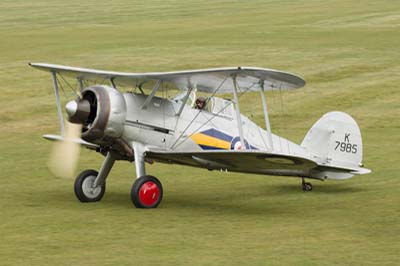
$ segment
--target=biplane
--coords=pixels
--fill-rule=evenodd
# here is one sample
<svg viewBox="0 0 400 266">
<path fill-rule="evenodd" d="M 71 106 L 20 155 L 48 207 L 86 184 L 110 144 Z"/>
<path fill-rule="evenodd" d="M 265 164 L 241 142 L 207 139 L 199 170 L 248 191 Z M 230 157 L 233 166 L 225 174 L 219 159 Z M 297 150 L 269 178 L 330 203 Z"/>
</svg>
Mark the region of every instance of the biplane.
<svg viewBox="0 0 400 266">
<path fill-rule="evenodd" d="M 161 202 L 163 195 L 163 188 L 159 179 L 146 173 L 146 163 L 156 162 L 182 165 L 220 171 L 296 177 L 300 178 L 303 191 L 312 191 L 312 185 L 305 178 L 323 180 L 330 179 L 339 180 L 371 172 L 362 165 L 362 139 L 358 125 L 350 115 L 342 112 L 330 112 L 322 116 L 311 128 L 300 145 L 272 133 L 269 118 L 265 91 L 274 90 L 289 90 L 303 87 L 306 83 L 303 79 L 293 74 L 271 69 L 248 67 L 233 67 L 184 71 L 143 73 L 130 73 L 106 71 L 42 63 L 29 63 L 32 67 L 50 72 L 52 77 L 61 135 L 44 135 L 44 138 L 55 141 L 63 141 L 81 145 L 102 154 L 105 158 L 99 170 L 85 170 L 76 177 L 74 185 L 75 193 L 80 202 L 96 202 L 102 200 L 106 187 L 106 179 L 116 160 L 125 160 L 134 163 L 136 170 L 136 178 L 131 189 L 131 200 L 137 208 L 156 208 Z M 72 124 L 80 125 L 79 136 L 70 137 L 66 132 L 60 97 L 58 76 L 76 79 L 77 89 L 77 97 L 66 104 L 65 108 L 67 120 Z M 253 92 L 260 100 L 264 114 L 265 128 L 260 127 L 240 112 L 239 97 L 245 92 Z M 163 91 L 173 88 L 179 92 L 175 97 L 163 97 Z M 229 99 L 217 97 L 218 94 L 231 95 Z M 100 80 L 104 81 L 99 84 L 86 85 L 90 82 L 95 83 Z M 127 91 L 120 90 L 124 87 L 133 88 Z M 206 96 L 196 97 L 196 92 Z M 66 165 L 67 161 L 62 159 L 61 163 Z M 61 154 L 62 158 L 69 154 Z"/>
</svg>

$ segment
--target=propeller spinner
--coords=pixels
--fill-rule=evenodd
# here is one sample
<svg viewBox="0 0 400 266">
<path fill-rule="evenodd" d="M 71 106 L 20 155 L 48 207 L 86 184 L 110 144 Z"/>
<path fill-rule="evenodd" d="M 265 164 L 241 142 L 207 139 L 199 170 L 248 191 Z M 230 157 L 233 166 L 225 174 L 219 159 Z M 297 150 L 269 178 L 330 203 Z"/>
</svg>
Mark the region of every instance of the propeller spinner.
<svg viewBox="0 0 400 266">
<path fill-rule="evenodd" d="M 68 120 L 72 123 L 79 124 L 83 124 L 87 121 L 90 114 L 91 109 L 90 108 L 90 104 L 88 100 L 84 99 L 78 101 L 77 100 L 73 100 L 68 102 L 65 107 L 67 115 L 68 115 Z"/>
</svg>

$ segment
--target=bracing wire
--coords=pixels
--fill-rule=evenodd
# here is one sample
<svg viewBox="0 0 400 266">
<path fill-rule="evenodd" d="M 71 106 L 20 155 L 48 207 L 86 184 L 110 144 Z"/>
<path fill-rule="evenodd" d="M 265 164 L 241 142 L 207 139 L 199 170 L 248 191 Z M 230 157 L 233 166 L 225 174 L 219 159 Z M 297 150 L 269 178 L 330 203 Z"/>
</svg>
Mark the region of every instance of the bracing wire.
<svg viewBox="0 0 400 266">
<path fill-rule="evenodd" d="M 167 105 L 166 105 L 164 101 L 162 101 L 163 117 L 163 126 L 165 129 L 166 125 L 166 120 L 165 109 Z M 168 87 L 165 86 L 165 84 L 161 84 L 163 87 L 164 85 L 164 91 L 161 87 L 163 96 L 164 99 L 168 99 L 166 98 L 168 94 L 167 89 L 168 91 Z"/>
<path fill-rule="evenodd" d="M 279 87 L 280 101 L 281 111 L 284 112 L 283 100 L 282 91 L 282 87 L 281 89 L 282 85 L 281 83 Z"/>
<path fill-rule="evenodd" d="M 243 93 L 250 91 L 251 88 L 257 84 L 258 83 L 253 83 L 252 85 L 247 88 L 246 89 L 245 91 L 241 92 L 241 93 L 238 98 L 239 98 L 243 95 L 245 94 Z M 219 114 L 227 108 L 228 107 L 224 107 L 223 109 L 217 112 L 217 114 Z M 240 92 L 240 88 L 238 82 L 237 85 L 238 89 Z M 203 116 L 206 117 L 204 113 L 202 111 Z M 215 115 L 213 112 L 212 114 L 215 116 Z"/>
<path fill-rule="evenodd" d="M 189 123 L 176 140 L 171 146 L 170 149 L 173 149 L 176 144 L 179 140 L 184 134 L 186 131 L 197 118 L 200 114 L 202 111 L 203 110 L 199 110 L 199 111 L 195 116 Z M 225 78 L 214 91 L 211 96 L 207 98 L 205 105 L 206 106 L 210 100 L 222 86 L 228 78 L 230 76 L 226 76 Z"/>
<path fill-rule="evenodd" d="M 64 82 L 71 90 L 74 94 L 79 96 L 78 94 L 72 85 L 59 73 L 59 75 Z M 61 85 L 61 82 L 58 83 Z"/>
<path fill-rule="evenodd" d="M 65 98 L 67 99 L 70 97 L 67 96 L 63 86 L 59 79 L 57 75 L 56 76 L 56 81 L 61 89 L 61 91 L 62 91 Z"/>
<path fill-rule="evenodd" d="M 189 138 L 194 134 L 196 133 L 203 127 L 216 117 L 228 107 L 234 103 L 232 101 L 216 113 L 213 113 L 213 116 L 212 116 L 205 122 L 201 125 L 189 135 L 184 138 L 183 139 L 175 148 L 180 146 L 182 144 Z M 253 83 L 253 85 L 249 87 L 238 96 L 238 100 L 239 99 L 246 93 L 255 85 Z M 171 150 L 174 146 L 179 140 L 182 135 L 180 136 L 171 147 Z M 191 122 L 194 121 L 193 119 Z"/>
</svg>

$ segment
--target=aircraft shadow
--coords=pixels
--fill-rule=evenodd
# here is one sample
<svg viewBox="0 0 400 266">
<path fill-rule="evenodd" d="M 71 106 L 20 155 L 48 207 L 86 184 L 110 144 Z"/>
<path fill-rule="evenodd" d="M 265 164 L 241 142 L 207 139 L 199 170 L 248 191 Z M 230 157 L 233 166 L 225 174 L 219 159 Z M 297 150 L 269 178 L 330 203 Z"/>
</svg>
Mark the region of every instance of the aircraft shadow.
<svg viewBox="0 0 400 266">
<path fill-rule="evenodd" d="M 264 215 L 296 215 L 296 213 L 300 213 L 304 214 L 305 210 L 299 207 L 296 202 L 303 199 L 306 204 L 315 194 L 319 197 L 324 194 L 328 195 L 335 194 L 358 193 L 366 190 L 356 187 L 350 186 L 346 184 L 335 184 L 319 185 L 315 182 L 312 192 L 302 192 L 300 184 L 288 184 L 270 185 L 262 188 L 255 186 L 254 192 L 243 191 L 243 195 L 235 191 L 225 191 L 217 195 L 204 193 L 204 191 L 197 193 L 188 194 L 170 193 L 166 192 L 159 208 L 166 210 L 179 211 L 183 211 L 187 210 L 220 214 L 225 214 Z M 105 196 L 101 202 L 97 203 L 88 203 L 87 206 L 94 204 L 98 208 L 123 208 L 131 211 L 135 209 L 131 202 L 129 192 L 113 191 L 107 191 Z M 64 205 L 64 208 L 76 209 L 79 203 L 71 191 L 59 191 L 59 193 L 52 193 L 46 198 L 58 206 L 67 200 L 76 202 L 76 204 L 69 203 Z M 300 196 L 295 198 L 287 196 L 297 194 Z"/>
<path fill-rule="evenodd" d="M 363 189 L 362 189 L 358 187 L 350 186 L 347 184 L 320 184 L 318 182 L 312 182 L 313 186 L 313 190 L 310 192 L 305 192 L 303 193 L 318 194 L 336 194 L 355 193 L 365 191 L 364 187 Z M 283 184 L 273 186 L 277 193 L 285 193 L 289 194 L 302 192 L 301 188 L 301 184 L 300 181 L 298 185 L 290 184 Z"/>
</svg>

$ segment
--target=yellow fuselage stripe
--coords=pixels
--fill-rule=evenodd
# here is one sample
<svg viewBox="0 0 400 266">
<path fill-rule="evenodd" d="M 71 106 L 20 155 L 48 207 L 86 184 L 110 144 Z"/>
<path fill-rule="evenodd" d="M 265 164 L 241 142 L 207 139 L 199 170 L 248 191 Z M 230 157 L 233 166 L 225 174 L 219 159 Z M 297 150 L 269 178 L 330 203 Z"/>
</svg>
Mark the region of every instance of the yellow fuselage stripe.
<svg viewBox="0 0 400 266">
<path fill-rule="evenodd" d="M 197 133 L 193 135 L 192 134 L 191 138 L 196 144 L 219 148 L 222 149 L 230 149 L 230 142 L 213 137 L 201 133 Z"/>
</svg>

